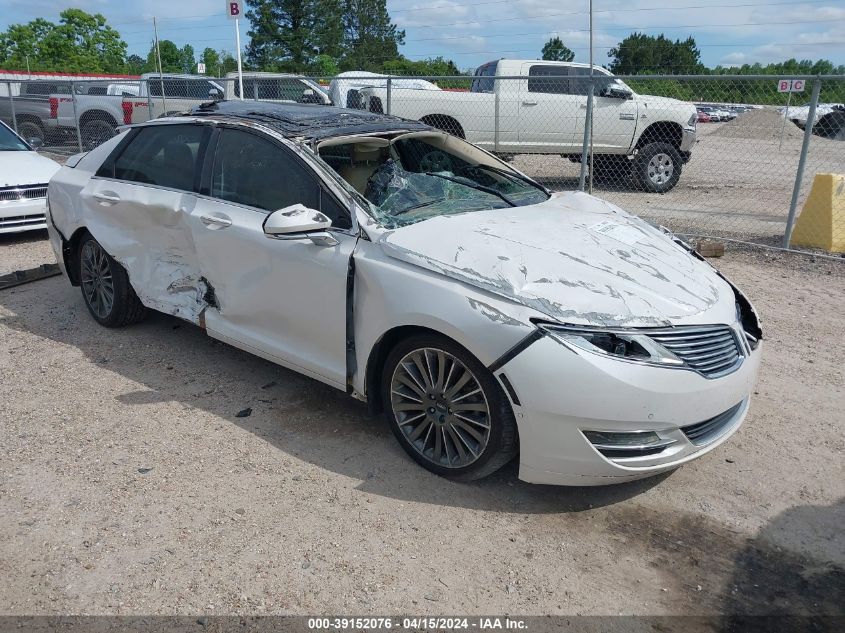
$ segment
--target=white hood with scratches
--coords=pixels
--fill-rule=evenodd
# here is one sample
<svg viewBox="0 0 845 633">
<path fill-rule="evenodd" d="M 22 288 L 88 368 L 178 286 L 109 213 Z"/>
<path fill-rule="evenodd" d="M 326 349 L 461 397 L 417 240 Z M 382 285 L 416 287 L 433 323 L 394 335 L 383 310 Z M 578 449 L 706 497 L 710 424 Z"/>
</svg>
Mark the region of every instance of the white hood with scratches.
<svg viewBox="0 0 845 633">
<path fill-rule="evenodd" d="M 657 229 L 613 205 L 581 192 L 555 194 L 546 202 L 536 205 L 437 217 L 386 233 L 379 242 L 388 256 L 432 270 L 532 308 L 560 322 L 591 325 L 648 326 L 700 323 L 731 323 L 736 318 L 733 289 L 706 263 L 697 260 Z"/>
</svg>

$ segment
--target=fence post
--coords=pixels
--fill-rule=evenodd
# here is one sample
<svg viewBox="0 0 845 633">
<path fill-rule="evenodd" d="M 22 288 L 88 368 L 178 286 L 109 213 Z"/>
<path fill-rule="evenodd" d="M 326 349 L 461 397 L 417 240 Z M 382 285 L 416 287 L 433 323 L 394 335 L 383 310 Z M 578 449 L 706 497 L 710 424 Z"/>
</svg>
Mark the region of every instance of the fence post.
<svg viewBox="0 0 845 633">
<path fill-rule="evenodd" d="M 81 137 L 81 133 L 77 109 L 77 103 L 75 87 L 75 83 L 71 81 L 71 97 L 73 109 L 74 121 L 77 136 L 79 151 L 82 152 L 84 151 Z"/>
<path fill-rule="evenodd" d="M 499 91 L 501 90 L 501 86 L 495 86 L 495 76 L 493 79 L 494 105 L 494 153 L 499 153 L 500 133 L 500 106 Z"/>
<path fill-rule="evenodd" d="M 802 147 L 796 174 L 783 242 L 783 247 L 788 249 L 790 246 L 791 237 L 794 225 L 798 199 L 800 193 L 806 161 L 815 120 L 815 115 L 820 93 L 821 83 L 821 79 L 816 78 L 813 88 L 810 106 L 807 119 L 805 126 Z"/>
<path fill-rule="evenodd" d="M 392 78 L 387 76 L 386 85 L 387 90 L 386 99 L 386 112 L 389 116 L 392 112 Z"/>
<path fill-rule="evenodd" d="M 591 127 L 594 89 L 592 77 L 590 77 L 590 81 L 588 89 L 587 104 L 585 116 L 584 131 L 582 145 L 581 162 L 578 187 L 581 192 L 585 191 L 585 184 L 589 155 L 589 149 L 591 145 L 591 139 L 592 131 Z M 577 116 L 577 112 L 573 114 Z"/>
<path fill-rule="evenodd" d="M 10 105 L 10 109 L 13 128 L 16 134 L 18 131 L 16 117 L 15 106 L 13 97 L 12 92 L 11 82 L 7 82 L 7 88 L 9 93 Z"/>
<path fill-rule="evenodd" d="M 147 96 L 148 120 L 153 120 L 153 109 L 150 89 L 150 85 L 148 79 L 146 82 L 142 80 L 139 84 L 139 95 L 140 93 L 140 86 L 146 86 Z"/>
</svg>

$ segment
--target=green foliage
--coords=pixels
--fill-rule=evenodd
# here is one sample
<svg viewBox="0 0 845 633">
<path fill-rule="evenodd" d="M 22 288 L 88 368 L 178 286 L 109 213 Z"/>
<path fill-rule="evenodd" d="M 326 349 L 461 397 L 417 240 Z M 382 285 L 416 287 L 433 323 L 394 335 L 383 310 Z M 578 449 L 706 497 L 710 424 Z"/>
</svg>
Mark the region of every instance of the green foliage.
<svg viewBox="0 0 845 633">
<path fill-rule="evenodd" d="M 404 43 L 405 33 L 393 24 L 388 14 L 385 0 L 342 0 L 344 35 L 344 55 L 340 62 L 341 70 L 379 71 L 385 62 L 399 57 L 398 46 Z"/>
<path fill-rule="evenodd" d="M 221 65 L 220 54 L 212 48 L 208 47 L 203 50 L 200 61 L 205 64 L 206 70 L 206 74 L 210 76 L 220 76 Z"/>
<path fill-rule="evenodd" d="M 671 40 L 663 35 L 653 36 L 641 33 L 633 33 L 621 41 L 619 45 L 609 50 L 608 56 L 612 59 L 608 69 L 617 74 L 697 74 L 707 71 L 700 60 L 700 52 L 692 36 L 684 40 Z"/>
<path fill-rule="evenodd" d="M 553 61 L 572 62 L 575 57 L 574 52 L 565 45 L 559 37 L 556 36 L 549 39 L 544 45 L 542 49 L 542 59 L 548 61 Z"/>
<path fill-rule="evenodd" d="M 30 69 L 34 71 L 96 72 L 117 73 L 126 71 L 126 45 L 116 30 L 107 25 L 105 17 L 100 14 L 90 14 L 78 9 L 66 9 L 60 13 L 60 22 L 56 24 L 42 18 L 38 18 L 26 24 L 13 24 L 4 32 L 0 34 L 0 66 L 25 69 L 28 61 Z"/>
</svg>

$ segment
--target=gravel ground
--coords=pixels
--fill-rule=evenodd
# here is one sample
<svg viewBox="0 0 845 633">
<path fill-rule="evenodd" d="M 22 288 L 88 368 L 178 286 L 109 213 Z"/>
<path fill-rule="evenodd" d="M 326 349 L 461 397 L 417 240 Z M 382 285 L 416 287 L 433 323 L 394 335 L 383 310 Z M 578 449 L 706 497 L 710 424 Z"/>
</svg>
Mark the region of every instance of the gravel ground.
<svg viewBox="0 0 845 633">
<path fill-rule="evenodd" d="M 48 263 L 56 263 L 56 258 L 48 239 L 46 230 L 40 231 L 30 231 L 23 233 L 0 234 L 0 275 L 20 270 L 24 270 Z"/>
<path fill-rule="evenodd" d="M 479 483 L 458 485 L 425 472 L 404 455 L 382 419 L 367 417 L 365 407 L 328 387 L 207 338 L 199 328 L 159 315 L 129 329 L 103 330 L 88 316 L 78 290 L 60 276 L 0 292 L 0 459 L 0 614 L 516 613 L 521 614 L 841 613 L 845 598 L 845 511 L 843 353 L 845 266 L 801 257 L 731 251 L 716 263 L 749 293 L 764 318 L 766 334 L 763 368 L 749 418 L 734 438 L 703 458 L 671 474 L 637 483 L 598 489 L 543 488 L 518 482 L 514 465 Z"/>
</svg>

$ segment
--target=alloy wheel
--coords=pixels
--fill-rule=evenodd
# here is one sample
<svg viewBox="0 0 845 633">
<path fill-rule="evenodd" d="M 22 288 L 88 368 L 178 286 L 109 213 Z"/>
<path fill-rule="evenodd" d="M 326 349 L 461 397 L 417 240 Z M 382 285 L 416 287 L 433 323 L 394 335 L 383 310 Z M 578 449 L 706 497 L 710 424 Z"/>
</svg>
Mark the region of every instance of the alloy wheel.
<svg viewBox="0 0 845 633">
<path fill-rule="evenodd" d="M 89 240 L 83 247 L 81 261 L 81 282 L 87 302 L 98 318 L 105 319 L 111 313 L 114 302 L 114 285 L 110 263 L 107 255 L 100 245 L 93 240 Z"/>
<path fill-rule="evenodd" d="M 652 157 L 648 164 L 647 171 L 649 179 L 657 185 L 662 185 L 671 179 L 674 169 L 674 165 L 672 159 L 668 154 L 663 153 L 659 153 Z"/>
<path fill-rule="evenodd" d="M 490 440 L 491 424 L 490 407 L 478 379 L 469 368 L 453 355 L 437 348 L 422 348 L 411 351 L 396 365 L 391 380 L 391 406 L 398 426 L 411 446 L 427 461 L 444 468 L 463 468 L 473 463 L 482 455 Z"/>
</svg>

